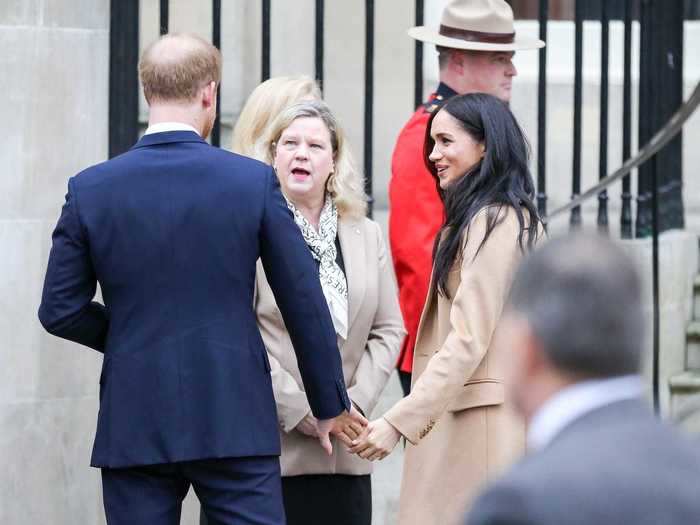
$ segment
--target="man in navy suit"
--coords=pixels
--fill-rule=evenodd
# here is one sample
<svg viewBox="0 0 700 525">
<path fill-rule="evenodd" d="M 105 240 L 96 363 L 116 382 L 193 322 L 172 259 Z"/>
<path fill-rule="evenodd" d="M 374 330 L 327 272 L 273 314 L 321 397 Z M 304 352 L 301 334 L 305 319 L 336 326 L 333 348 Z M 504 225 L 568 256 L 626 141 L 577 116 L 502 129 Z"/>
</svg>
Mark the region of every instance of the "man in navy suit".
<svg viewBox="0 0 700 525">
<path fill-rule="evenodd" d="M 193 35 L 166 35 L 144 51 L 139 70 L 150 112 L 147 132 L 129 152 L 86 170 L 69 180 L 65 204 L 55 230 L 38 318 L 48 332 L 105 353 L 100 382 L 100 407 L 91 464 L 102 469 L 104 504 L 108 524 L 180 524 L 181 502 L 192 484 L 211 524 L 284 524 L 278 457 L 280 450 L 277 420 L 267 357 L 252 308 L 256 260 L 260 258 L 293 341 L 310 404 L 319 424 L 322 445 L 330 451 L 329 431 L 336 432 L 352 418 L 331 318 L 320 286 L 316 266 L 280 192 L 276 176 L 269 166 L 210 146 L 205 142 L 214 122 L 221 61 L 219 50 Z M 99 282 L 104 305 L 93 300 Z"/>
</svg>

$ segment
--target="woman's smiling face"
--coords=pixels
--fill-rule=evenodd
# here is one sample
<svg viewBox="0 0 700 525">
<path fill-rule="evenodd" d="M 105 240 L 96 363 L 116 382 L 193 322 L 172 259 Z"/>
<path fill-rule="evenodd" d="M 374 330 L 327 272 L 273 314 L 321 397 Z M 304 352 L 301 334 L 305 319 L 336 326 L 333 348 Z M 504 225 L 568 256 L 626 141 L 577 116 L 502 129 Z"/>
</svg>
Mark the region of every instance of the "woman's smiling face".
<svg viewBox="0 0 700 525">
<path fill-rule="evenodd" d="M 484 154 L 484 145 L 476 141 L 462 126 L 459 121 L 442 109 L 433 119 L 430 133 L 435 145 L 429 156 L 429 160 L 434 163 L 440 186 L 443 190 L 463 176 L 480 161 Z"/>
<path fill-rule="evenodd" d="M 324 198 L 326 183 L 330 174 L 334 168 L 333 151 L 330 132 L 322 119 L 315 117 L 301 117 L 294 120 L 282 133 L 276 144 L 274 163 L 283 192 L 294 203 L 314 202 Z"/>
</svg>

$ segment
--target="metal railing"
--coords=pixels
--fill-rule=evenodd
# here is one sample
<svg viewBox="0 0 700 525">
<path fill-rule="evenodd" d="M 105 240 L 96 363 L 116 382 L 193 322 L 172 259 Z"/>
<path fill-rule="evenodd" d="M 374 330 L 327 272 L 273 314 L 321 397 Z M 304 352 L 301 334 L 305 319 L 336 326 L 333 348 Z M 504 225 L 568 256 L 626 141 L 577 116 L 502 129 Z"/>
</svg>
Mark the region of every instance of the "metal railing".
<svg viewBox="0 0 700 525">
<path fill-rule="evenodd" d="M 698 104 L 698 88 L 670 121 L 655 135 L 661 121 L 656 115 L 670 115 L 668 99 L 681 101 L 677 83 L 672 97 L 659 97 L 669 80 L 654 69 L 659 64 L 650 62 L 660 58 L 654 53 L 666 51 L 654 38 L 682 38 L 683 5 L 655 0 L 622 0 L 623 4 L 602 1 L 594 5 L 583 0 L 576 0 L 574 14 L 574 44 L 573 157 L 571 183 L 572 197 L 570 202 L 548 214 L 547 177 L 547 46 L 539 51 L 537 139 L 537 207 L 546 222 L 568 211 L 570 226 L 578 227 L 582 224 L 581 204 L 598 196 L 597 225 L 600 231 L 607 232 L 610 226 L 607 187 L 622 178 L 620 218 L 620 235 L 624 238 L 651 233 L 656 251 L 659 228 L 659 199 L 671 198 L 680 202 L 680 150 L 676 142 L 671 156 L 676 168 L 666 169 L 662 174 L 664 184 L 659 188 L 657 162 L 653 160 L 680 132 L 684 123 Z M 137 70 L 138 54 L 139 0 L 120 0 L 111 4 L 110 61 L 110 157 L 126 150 L 135 142 L 138 132 L 138 83 Z M 583 84 L 584 20 L 593 17 L 601 23 L 600 99 L 598 184 L 582 193 L 581 185 Z M 623 100 L 622 131 L 622 167 L 608 176 L 609 66 L 609 27 L 611 14 L 624 20 Z M 375 0 L 365 0 L 364 69 L 364 128 L 363 155 L 367 194 L 371 197 L 373 192 L 373 134 L 375 30 Z M 631 159 L 632 121 L 632 23 L 638 13 L 641 27 L 640 105 L 651 104 L 640 113 L 639 142 L 649 142 Z M 322 89 L 324 82 L 324 48 L 326 4 L 324 0 L 314 0 L 314 55 L 315 77 Z M 270 0 L 261 0 L 261 81 L 270 77 L 271 18 L 274 14 Z M 414 104 L 417 108 L 423 101 L 423 44 L 416 41 L 414 61 Z M 221 0 L 212 0 L 212 43 L 221 48 Z M 539 37 L 546 41 L 551 0 L 538 0 Z M 658 256 L 654 251 L 655 339 L 655 359 L 658 359 Z M 169 0 L 160 0 L 160 34 L 169 30 Z M 636 220 L 632 213 L 631 173 L 639 167 Z M 420 26 L 424 20 L 425 0 L 414 0 L 415 23 Z M 653 26 L 659 12 L 668 18 L 657 23 L 667 27 L 669 19 L 680 24 L 680 37 L 672 29 Z M 216 118 L 210 142 L 216 146 L 220 145 L 220 118 Z M 682 40 L 677 67 L 682 71 Z M 680 206 L 682 219 L 682 204 L 670 204 L 671 208 Z"/>
<path fill-rule="evenodd" d="M 110 157 L 129 148 L 138 136 L 138 80 L 137 76 L 139 0 L 121 0 L 112 4 L 111 12 L 110 105 Z M 581 192 L 583 76 L 584 18 L 593 16 L 596 6 L 577 0 L 574 9 L 575 43 L 573 51 L 574 70 L 572 196 L 574 200 Z M 365 0 L 364 79 L 364 128 L 363 155 L 367 194 L 373 194 L 374 86 L 375 1 Z M 605 1 L 597 3 L 601 32 L 599 179 L 607 176 L 609 55 L 609 12 L 620 15 L 620 5 Z M 537 141 L 537 206 L 542 216 L 547 216 L 547 112 L 547 47 L 539 50 Z M 623 161 L 630 157 L 632 128 L 632 74 L 631 38 L 634 13 L 643 13 L 652 0 L 624 0 L 623 120 L 622 125 Z M 314 55 L 315 77 L 323 89 L 324 75 L 325 0 L 314 0 Z M 270 0 L 261 0 L 261 80 L 266 80 L 271 75 L 271 19 L 274 14 Z M 622 238 L 633 237 L 632 199 L 630 179 L 628 175 L 622 182 L 620 229 Z M 640 174 L 636 223 L 638 235 L 647 233 L 649 196 L 647 175 Z M 416 41 L 414 61 L 414 107 L 423 103 L 423 44 Z M 221 0 L 212 0 L 212 41 L 217 47 L 221 47 Z M 602 231 L 608 231 L 609 223 L 607 194 L 603 189 L 598 196 L 597 224 Z M 539 38 L 547 40 L 550 0 L 538 0 Z M 170 0 L 160 0 L 160 34 L 169 30 Z M 414 0 L 415 24 L 420 25 L 424 21 L 425 0 Z M 570 209 L 570 224 L 575 227 L 581 224 L 581 208 L 576 206 Z M 643 122 L 640 114 L 640 142 L 653 134 L 649 130 L 653 122 Z M 220 146 L 221 119 L 217 118 L 212 133 L 211 143 Z M 668 182 L 670 192 L 680 184 L 675 179 Z M 645 85 L 640 82 L 640 92 L 645 93 Z M 650 68 L 642 59 L 642 70 Z M 218 118 L 221 106 L 220 102 L 217 107 Z"/>
<path fill-rule="evenodd" d="M 570 223 L 573 228 L 581 225 L 580 205 L 596 196 L 598 200 L 597 224 L 600 231 L 608 233 L 607 188 L 622 178 L 621 237 L 632 238 L 632 227 L 630 175 L 633 170 L 646 165 L 650 167 L 649 176 L 644 179 L 640 172 L 637 225 L 638 232 L 646 226 L 643 217 L 650 222 L 652 243 L 652 299 L 653 303 L 652 354 L 652 390 L 654 407 L 658 414 L 660 409 L 659 374 L 660 345 L 659 266 L 658 240 L 661 229 L 659 213 L 659 156 L 665 147 L 679 137 L 685 123 L 696 110 L 700 102 L 700 83 L 690 97 L 631 159 L 631 27 L 634 4 L 631 0 L 625 0 L 624 67 L 623 94 L 623 165 L 611 174 L 607 174 L 608 110 L 608 66 L 609 44 L 607 2 L 601 2 L 601 97 L 600 118 L 599 183 L 580 194 L 580 158 L 581 66 L 583 1 L 577 0 L 576 7 L 574 125 L 574 161 L 572 182 L 573 192 L 571 201 L 546 215 L 546 207 L 540 206 L 545 224 L 561 214 L 570 213 Z M 653 131 L 655 104 L 640 111 L 640 139 Z M 650 102 L 660 96 L 659 90 L 654 89 L 654 83 L 646 82 L 643 77 L 640 82 L 641 106 L 644 98 Z M 680 187 L 680 173 L 672 173 L 673 177 L 667 188 Z M 642 15 L 650 16 L 650 1 L 640 6 Z M 647 50 L 658 43 L 652 40 L 646 28 Z M 657 87 L 667 81 L 658 71 L 652 73 L 658 75 Z M 682 76 L 682 46 L 678 68 Z M 543 187 L 539 186 L 537 192 L 546 198 Z M 675 56 L 669 52 L 668 59 L 672 64 Z M 540 56 L 542 69 L 542 56 L 547 57 L 544 49 Z M 643 71 L 646 60 L 640 60 Z M 546 16 L 539 22 L 546 24 Z M 537 181 L 544 183 L 544 175 Z M 541 0 L 540 5 L 545 4 L 548 0 Z M 681 12 L 676 4 L 677 14 Z M 646 67 L 648 75 L 649 66 L 647 62 Z"/>
<path fill-rule="evenodd" d="M 653 324 L 653 354 L 652 361 L 653 399 L 655 411 L 659 412 L 659 370 L 660 348 L 660 317 L 659 294 L 659 263 L 658 240 L 660 231 L 659 224 L 658 197 L 659 193 L 658 180 L 658 154 L 664 147 L 680 133 L 687 120 L 697 109 L 700 104 L 700 82 L 689 98 L 661 130 L 655 134 L 649 142 L 632 158 L 627 160 L 618 170 L 602 178 L 600 182 L 580 195 L 576 196 L 568 203 L 558 208 L 542 219 L 546 224 L 559 215 L 579 209 L 584 202 L 604 193 L 609 186 L 621 179 L 628 179 L 631 171 L 650 161 L 652 166 L 651 189 L 652 268 Z"/>
</svg>

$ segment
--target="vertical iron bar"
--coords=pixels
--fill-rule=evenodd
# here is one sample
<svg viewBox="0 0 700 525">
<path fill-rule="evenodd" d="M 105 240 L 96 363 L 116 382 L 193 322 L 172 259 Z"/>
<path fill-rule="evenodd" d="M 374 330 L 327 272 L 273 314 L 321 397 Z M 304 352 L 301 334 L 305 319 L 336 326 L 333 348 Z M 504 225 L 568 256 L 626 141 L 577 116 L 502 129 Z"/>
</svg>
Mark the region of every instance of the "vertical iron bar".
<svg viewBox="0 0 700 525">
<path fill-rule="evenodd" d="M 582 0 L 576 0 L 575 5 L 575 68 L 574 91 L 574 128 L 572 194 L 572 198 L 577 197 L 580 193 L 581 177 L 581 129 L 582 97 L 582 62 L 583 40 L 583 13 L 584 5 Z M 571 228 L 575 228 L 581 226 L 581 208 L 578 206 L 571 210 L 570 223 Z"/>
<path fill-rule="evenodd" d="M 373 73 L 374 59 L 374 0 L 366 0 L 365 53 L 365 91 L 364 95 L 365 99 L 364 109 L 365 113 L 364 118 L 364 161 L 365 183 L 365 190 L 369 198 L 368 216 L 372 218 L 373 208 L 373 200 L 372 196 L 373 192 L 372 167 L 373 153 L 373 89 L 374 77 Z"/>
<path fill-rule="evenodd" d="M 651 29 L 649 21 L 651 9 L 649 1 L 640 1 L 640 54 L 639 59 L 640 63 L 639 80 L 639 107 L 645 109 L 639 111 L 638 134 L 638 144 L 644 144 L 652 135 L 652 122 L 649 115 L 655 111 L 655 99 L 651 97 L 649 77 L 653 60 L 651 55 L 653 51 Z M 649 235 L 651 222 L 649 201 L 650 201 L 650 168 L 644 169 L 641 165 L 637 172 L 637 203 L 636 210 L 635 231 L 636 237 L 644 237 Z"/>
<path fill-rule="evenodd" d="M 608 87 L 609 77 L 608 72 L 609 63 L 608 59 L 609 47 L 609 21 L 608 2 L 601 1 L 601 70 L 600 103 L 600 131 L 599 154 L 599 178 L 603 180 L 607 175 L 608 135 Z M 603 190 L 598 195 L 598 212 L 597 223 L 599 232 L 604 233 L 608 233 L 609 229 L 608 210 L 607 202 L 608 198 L 607 190 Z"/>
<path fill-rule="evenodd" d="M 623 163 L 631 157 L 631 130 L 632 126 L 631 119 L 631 98 L 632 94 L 631 85 L 631 47 L 632 25 L 632 0 L 625 0 L 624 29 L 624 68 L 623 91 L 623 147 L 622 151 Z M 625 175 L 622 180 L 622 205 L 620 221 L 621 229 L 621 236 L 624 240 L 632 238 L 631 188 L 631 180 L 629 175 Z"/>
<path fill-rule="evenodd" d="M 261 58 L 262 62 L 261 67 L 261 81 L 264 81 L 270 78 L 270 31 L 271 5 L 271 0 L 262 0 L 262 49 Z"/>
<path fill-rule="evenodd" d="M 683 102 L 683 42 L 684 31 L 683 10 L 684 2 L 664 2 L 660 0 L 645 0 L 641 4 L 640 94 L 639 107 L 644 109 L 639 114 L 639 143 L 644 144 L 669 120 Z M 659 231 L 684 227 L 684 216 L 682 186 L 682 151 L 683 133 L 681 130 L 658 154 L 659 158 L 658 185 Z M 646 163 L 638 168 L 639 191 L 636 226 L 636 236 L 642 237 L 651 235 L 652 214 L 650 204 L 652 190 L 651 177 L 651 163 Z"/>
<path fill-rule="evenodd" d="M 139 104 L 138 57 L 139 53 L 139 0 L 112 0 L 110 4 L 109 108 L 109 140 L 108 153 L 110 158 L 123 153 L 131 147 L 138 138 L 139 128 L 138 118 Z"/>
<path fill-rule="evenodd" d="M 213 16 L 212 37 L 212 44 L 219 49 L 221 48 L 221 0 L 213 0 L 212 9 Z M 217 92 L 216 117 L 211 134 L 211 144 L 216 147 L 220 147 L 220 130 L 221 126 L 220 117 L 220 104 L 221 86 L 219 85 Z"/>
<path fill-rule="evenodd" d="M 423 43 L 417 39 L 415 42 L 414 67 L 414 108 L 418 108 L 423 102 Z M 424 0 L 415 0 L 415 26 L 422 26 L 424 22 Z"/>
<path fill-rule="evenodd" d="M 660 335 L 659 287 L 659 263 L 658 242 L 659 228 L 658 205 L 658 182 L 657 178 L 658 164 L 658 152 L 651 160 L 651 180 L 652 244 L 652 277 L 653 299 L 653 362 L 652 366 L 653 396 L 653 403 L 655 412 L 658 415 L 660 411 L 659 394 L 659 369 Z"/>
<path fill-rule="evenodd" d="M 658 32 L 656 37 L 658 58 L 656 65 L 658 77 L 663 79 L 656 94 L 659 105 L 655 116 L 658 121 L 655 127 L 655 132 L 683 105 L 684 35 L 684 6 L 692 2 L 660 2 L 656 0 L 655 6 L 659 21 Z M 659 153 L 659 166 L 664 167 L 658 171 L 659 232 L 684 228 L 683 177 L 683 130 Z"/>
<path fill-rule="evenodd" d="M 538 123 L 537 156 L 538 160 L 537 183 L 537 204 L 539 215 L 543 217 L 547 214 L 546 177 L 546 115 L 547 85 L 546 87 L 547 50 L 546 46 L 539 50 L 538 93 Z M 539 38 L 546 42 L 549 4 L 549 0 L 539 0 Z"/>
<path fill-rule="evenodd" d="M 169 0 L 160 0 L 160 35 L 168 34 L 169 30 Z"/>
<path fill-rule="evenodd" d="M 324 72 L 324 0 L 316 0 L 315 5 L 315 78 L 321 90 L 323 90 Z"/>
</svg>

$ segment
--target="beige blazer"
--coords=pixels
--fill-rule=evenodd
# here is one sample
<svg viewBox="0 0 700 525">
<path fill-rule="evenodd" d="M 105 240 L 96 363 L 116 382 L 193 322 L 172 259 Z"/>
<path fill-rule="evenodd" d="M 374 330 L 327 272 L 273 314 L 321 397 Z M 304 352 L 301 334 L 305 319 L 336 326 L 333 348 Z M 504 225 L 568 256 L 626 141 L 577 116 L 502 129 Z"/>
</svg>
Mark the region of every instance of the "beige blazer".
<svg viewBox="0 0 700 525">
<path fill-rule="evenodd" d="M 479 211 L 470 224 L 460 260 L 449 274 L 448 284 L 451 300 L 438 294 L 431 283 L 419 326 L 413 364 L 413 383 L 410 395 L 397 403 L 383 416 L 410 441 L 406 448 L 399 508 L 399 525 L 448 525 L 459 522 L 469 502 L 484 482 L 520 455 L 524 445 L 524 425 L 504 406 L 503 365 L 508 356 L 500 354 L 504 349 L 491 348 L 492 337 L 497 327 L 515 268 L 522 255 L 517 242 L 520 229 L 515 212 L 511 207 L 501 211 L 500 221 L 475 258 L 476 252 L 486 230 L 487 213 L 494 213 L 495 207 Z"/>
<path fill-rule="evenodd" d="M 380 227 L 375 222 L 364 218 L 355 220 L 340 218 L 338 232 L 348 285 L 348 299 L 349 325 L 347 341 L 338 340 L 348 394 L 352 401 L 369 417 L 394 367 L 405 332 L 397 298 L 397 288 Z M 347 452 L 343 444 L 333 437 L 333 454 L 329 458 L 316 440 L 294 430 L 297 425 L 310 410 L 303 386 L 292 344 L 260 262 L 259 261 L 256 279 L 257 290 L 255 306 L 258 324 L 270 359 L 273 386 L 277 407 L 282 449 L 280 461 L 283 476 L 306 474 L 341 474 L 362 475 L 371 473 L 371 463 Z"/>
</svg>

